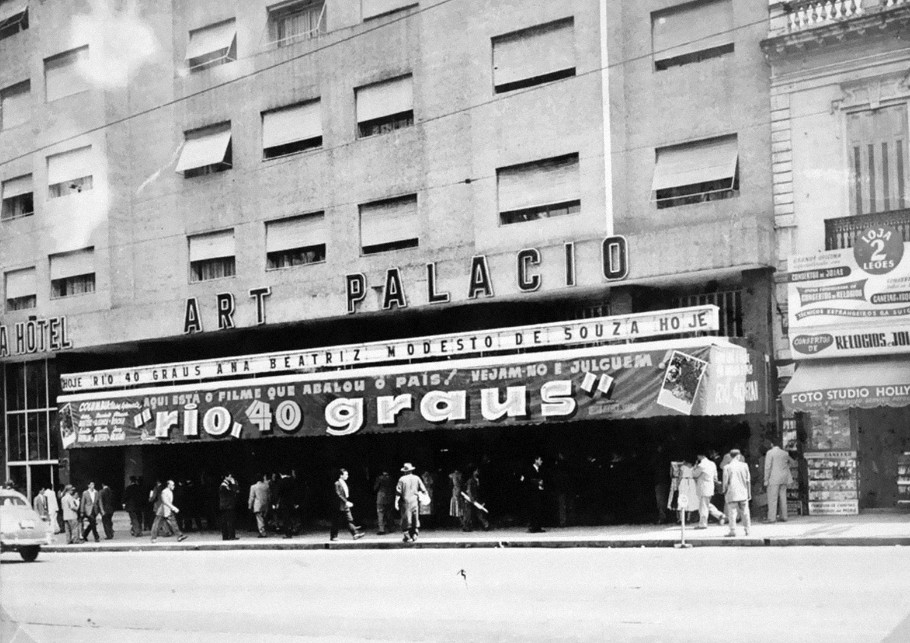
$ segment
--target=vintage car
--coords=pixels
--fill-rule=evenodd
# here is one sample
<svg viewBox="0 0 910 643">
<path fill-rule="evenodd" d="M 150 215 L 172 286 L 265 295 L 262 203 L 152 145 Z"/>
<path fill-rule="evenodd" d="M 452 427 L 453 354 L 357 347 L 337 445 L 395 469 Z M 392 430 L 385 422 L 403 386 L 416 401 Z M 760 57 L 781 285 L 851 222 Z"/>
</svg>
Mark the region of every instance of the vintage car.
<svg viewBox="0 0 910 643">
<path fill-rule="evenodd" d="M 30 562 L 36 559 L 43 544 L 51 545 L 53 536 L 53 527 L 49 522 L 41 519 L 29 504 L 25 496 L 16 491 L 9 489 L 0 489 L 0 553 L 8 551 L 18 551 L 24 561 Z"/>
</svg>

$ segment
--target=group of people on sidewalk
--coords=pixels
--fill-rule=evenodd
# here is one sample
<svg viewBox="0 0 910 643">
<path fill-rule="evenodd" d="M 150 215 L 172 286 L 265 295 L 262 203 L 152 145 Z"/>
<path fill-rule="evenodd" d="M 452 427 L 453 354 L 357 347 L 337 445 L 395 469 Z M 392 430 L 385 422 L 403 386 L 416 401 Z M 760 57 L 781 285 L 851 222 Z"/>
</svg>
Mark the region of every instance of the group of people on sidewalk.
<svg viewBox="0 0 910 643">
<path fill-rule="evenodd" d="M 81 494 L 74 485 L 67 484 L 57 492 L 52 485 L 42 485 L 32 498 L 32 507 L 41 519 L 53 525 L 53 534 L 65 533 L 67 545 L 86 542 L 90 534 L 94 537 L 95 542 L 99 542 L 98 521 L 102 524 L 105 539 L 113 539 L 113 517 L 115 510 L 112 489 L 106 484 L 102 484 L 101 489 L 96 489 L 94 482 L 89 482 Z M 4 487 L 15 488 L 13 481 L 7 481 Z"/>
<path fill-rule="evenodd" d="M 746 536 L 750 534 L 751 524 L 750 503 L 752 499 L 752 481 L 749 467 L 740 449 L 733 449 L 723 457 L 719 466 L 704 452 L 698 454 L 694 466 L 689 462 L 672 463 L 672 482 L 666 508 L 677 510 L 681 515 L 697 508 L 700 520 L 694 529 L 708 529 L 709 518 L 713 517 L 722 525 L 729 525 L 728 537 L 735 537 L 737 521 L 741 519 Z M 788 517 L 786 491 L 792 480 L 790 466 L 793 462 L 789 454 L 776 444 L 766 452 L 764 471 L 764 486 L 767 490 L 768 506 L 768 516 L 765 522 L 786 521 Z M 726 514 L 721 512 L 712 501 L 717 496 L 722 497 Z"/>
</svg>

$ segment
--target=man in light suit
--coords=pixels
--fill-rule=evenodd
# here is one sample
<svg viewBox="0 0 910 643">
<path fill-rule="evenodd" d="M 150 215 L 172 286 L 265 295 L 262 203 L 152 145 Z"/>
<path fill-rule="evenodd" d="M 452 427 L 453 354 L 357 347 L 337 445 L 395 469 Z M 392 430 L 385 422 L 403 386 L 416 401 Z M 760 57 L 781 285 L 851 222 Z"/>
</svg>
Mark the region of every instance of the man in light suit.
<svg viewBox="0 0 910 643">
<path fill-rule="evenodd" d="M 403 542 L 415 542 L 419 531 L 419 493 L 428 494 L 422 479 L 414 474 L 415 469 L 411 463 L 406 462 L 401 469 L 402 476 L 399 478 L 396 488 L 395 506 L 400 514 L 401 527 L 403 534 Z"/>
<path fill-rule="evenodd" d="M 347 469 L 340 469 L 339 474 L 334 486 L 336 504 L 330 532 L 330 541 L 336 541 L 341 524 L 346 524 L 354 540 L 361 539 L 364 535 L 354 523 L 353 517 L 351 511 L 353 504 L 349 499 L 349 490 L 346 482 L 349 476 Z"/>
<path fill-rule="evenodd" d="M 270 505 L 270 488 L 267 480 L 267 476 L 264 473 L 257 482 L 251 486 L 249 494 L 248 505 L 249 509 L 255 516 L 259 538 L 266 538 L 266 533 L 265 527 L 267 515 Z"/>
<path fill-rule="evenodd" d="M 166 522 L 170 527 L 172 531 L 178 535 L 178 542 L 185 540 L 187 537 L 180 530 L 176 520 L 176 515 L 180 511 L 173 503 L 173 491 L 176 483 L 172 480 L 168 480 L 166 484 L 162 489 L 160 493 L 160 503 L 151 529 L 152 533 L 151 543 L 155 543 L 162 522 Z"/>
<path fill-rule="evenodd" d="M 82 494 L 79 511 L 80 515 L 86 520 L 86 525 L 82 534 L 82 541 L 86 540 L 89 533 L 93 534 L 96 543 L 100 540 L 97 528 L 97 517 L 103 513 L 102 500 L 100 494 L 95 488 L 94 482 L 89 482 L 87 488 Z"/>
<path fill-rule="evenodd" d="M 731 461 L 723 468 L 723 489 L 725 496 L 725 504 L 730 531 L 725 536 L 736 537 L 736 522 L 738 511 L 742 514 L 745 535 L 749 536 L 751 525 L 749 502 L 751 498 L 751 477 L 749 469 L 741 453 L 737 448 L 730 451 Z"/>
<path fill-rule="evenodd" d="M 696 491 L 699 502 L 699 523 L 696 529 L 706 529 L 708 525 L 709 515 L 718 520 L 722 526 L 726 521 L 725 516 L 711 503 L 711 499 L 715 492 L 715 486 L 718 476 L 716 464 L 703 454 L 697 454 L 698 463 L 694 469 L 693 474 L 696 484 Z"/>
<path fill-rule="evenodd" d="M 775 444 L 765 455 L 764 478 L 764 485 L 767 489 L 768 511 L 766 522 L 775 522 L 780 512 L 780 520 L 786 522 L 788 517 L 786 490 L 792 479 L 790 468 L 794 461 L 786 451 Z"/>
</svg>

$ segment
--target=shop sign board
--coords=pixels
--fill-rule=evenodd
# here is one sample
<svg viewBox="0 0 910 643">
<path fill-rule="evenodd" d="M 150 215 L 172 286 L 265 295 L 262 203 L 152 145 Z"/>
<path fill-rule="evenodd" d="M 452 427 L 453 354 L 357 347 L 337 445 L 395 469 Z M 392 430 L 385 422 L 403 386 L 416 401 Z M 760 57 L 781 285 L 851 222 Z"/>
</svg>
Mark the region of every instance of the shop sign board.
<svg viewBox="0 0 910 643">
<path fill-rule="evenodd" d="M 827 451 L 804 453 L 808 465 L 809 489 L 809 515 L 858 515 L 857 451 Z"/>
<path fill-rule="evenodd" d="M 232 377 L 266 375 L 322 369 L 348 368 L 374 364 L 417 360 L 460 357 L 476 354 L 583 345 L 598 342 L 621 342 L 642 338 L 717 331 L 719 327 L 719 308 L 713 304 L 643 313 L 637 313 L 563 322 L 438 335 L 387 341 L 233 357 L 229 358 L 105 370 L 61 375 L 61 391 L 68 392 L 185 382 Z"/>
<path fill-rule="evenodd" d="M 765 358 L 759 353 L 719 340 L 679 340 L 659 349 L 624 346 L 401 366 L 389 366 L 321 374 L 289 375 L 246 380 L 60 396 L 57 401 L 63 447 L 195 442 L 291 436 L 340 436 L 448 428 L 484 427 L 678 415 L 735 415 L 764 412 L 767 402 Z"/>
<path fill-rule="evenodd" d="M 872 355 L 887 355 L 910 352 L 910 243 L 904 242 L 899 231 L 888 225 L 868 229 L 857 238 L 853 248 L 834 250 L 788 257 L 788 307 L 789 335 L 794 359 L 808 359 Z"/>
</svg>

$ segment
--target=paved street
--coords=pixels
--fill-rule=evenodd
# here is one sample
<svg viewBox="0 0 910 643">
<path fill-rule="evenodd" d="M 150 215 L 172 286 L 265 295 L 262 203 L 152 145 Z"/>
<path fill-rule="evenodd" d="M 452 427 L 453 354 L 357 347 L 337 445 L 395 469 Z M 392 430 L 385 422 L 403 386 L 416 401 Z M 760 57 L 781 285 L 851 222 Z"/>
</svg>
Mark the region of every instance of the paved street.
<svg viewBox="0 0 910 643">
<path fill-rule="evenodd" d="M 7 643 L 30 641 L 279 641 L 296 637 L 314 641 L 678 641 L 855 641 L 906 640 L 910 635 L 910 549 L 895 547 L 815 547 L 749 548 L 641 549 L 553 549 L 280 551 L 45 553 L 33 564 L 20 563 L 15 555 L 5 554 L 0 572 L 0 602 L 3 620 L 0 639 Z"/>
</svg>

